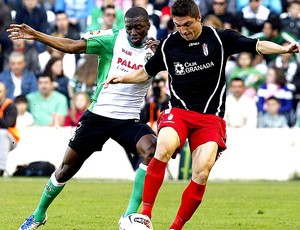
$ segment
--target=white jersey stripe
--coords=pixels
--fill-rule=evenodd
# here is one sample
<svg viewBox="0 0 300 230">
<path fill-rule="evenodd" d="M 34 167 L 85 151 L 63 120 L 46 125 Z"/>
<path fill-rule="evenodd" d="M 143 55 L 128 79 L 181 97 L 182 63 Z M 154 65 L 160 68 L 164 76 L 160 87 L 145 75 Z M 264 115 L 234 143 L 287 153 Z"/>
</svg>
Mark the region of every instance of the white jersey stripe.
<svg viewBox="0 0 300 230">
<path fill-rule="evenodd" d="M 219 74 L 218 81 L 214 90 L 212 94 L 209 98 L 204 109 L 204 113 L 208 112 L 207 111 L 208 105 L 209 107 L 210 102 L 215 94 L 219 86 L 221 77 L 222 69 L 223 69 L 224 53 L 223 44 L 215 29 L 214 28 L 210 26 L 210 27 L 213 31 L 221 46 L 221 58 L 220 69 Z M 215 114 L 217 115 L 219 114 L 221 105 L 222 105 L 222 97 L 224 92 L 223 92 L 220 94 L 220 98 L 219 103 L 220 101 L 218 108 L 218 112 Z M 223 89 L 221 90 L 223 91 Z"/>
</svg>

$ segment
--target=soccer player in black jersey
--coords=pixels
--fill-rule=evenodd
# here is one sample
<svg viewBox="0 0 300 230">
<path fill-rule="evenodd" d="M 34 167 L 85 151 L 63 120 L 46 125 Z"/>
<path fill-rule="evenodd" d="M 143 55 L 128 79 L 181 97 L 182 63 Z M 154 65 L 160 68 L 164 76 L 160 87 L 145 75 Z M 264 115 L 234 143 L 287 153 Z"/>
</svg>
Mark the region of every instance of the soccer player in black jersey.
<svg viewBox="0 0 300 230">
<path fill-rule="evenodd" d="M 223 119 L 225 108 L 226 85 L 225 78 L 225 67 L 227 59 L 230 55 L 242 52 L 248 52 L 266 54 L 298 53 L 300 48 L 297 42 L 284 47 L 271 42 L 248 38 L 232 30 L 226 30 L 203 26 L 199 9 L 194 0 L 178 0 L 171 6 L 171 11 L 176 30 L 161 42 L 155 54 L 148 62 L 144 68 L 124 76 L 110 76 L 104 83 L 104 87 L 108 87 L 108 83 L 128 82 L 142 82 L 164 70 L 168 71 L 170 91 L 171 95 L 169 108 L 164 111 L 158 121 L 158 127 L 159 131 L 156 152 L 148 167 L 143 194 L 143 205 L 142 214 L 147 215 L 151 218 L 153 206 L 158 192 L 163 182 L 166 166 L 171 157 L 175 157 L 179 149 L 183 147 L 186 138 L 188 138 L 192 156 L 192 179 L 182 195 L 181 204 L 170 229 L 177 230 L 182 229 L 184 225 L 192 216 L 202 201 L 210 171 L 222 151 L 226 149 L 226 125 Z"/>
</svg>

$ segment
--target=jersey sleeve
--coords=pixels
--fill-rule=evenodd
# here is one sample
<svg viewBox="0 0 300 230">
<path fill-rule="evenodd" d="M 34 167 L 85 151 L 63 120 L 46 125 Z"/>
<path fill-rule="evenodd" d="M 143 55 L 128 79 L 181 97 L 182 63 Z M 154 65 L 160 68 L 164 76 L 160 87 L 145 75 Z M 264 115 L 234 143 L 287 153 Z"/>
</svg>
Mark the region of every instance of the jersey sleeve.
<svg viewBox="0 0 300 230">
<path fill-rule="evenodd" d="M 161 71 L 166 70 L 166 68 L 164 64 L 162 52 L 162 44 L 161 42 L 157 49 L 155 53 L 149 60 L 145 65 L 144 68 L 146 72 L 148 75 L 153 77 L 156 76 L 157 73 Z"/>
<path fill-rule="evenodd" d="M 224 44 L 224 49 L 227 54 L 230 55 L 238 53 L 243 52 L 257 53 L 256 47 L 257 45 L 258 39 L 247 37 L 235 31 L 230 29 L 222 30 L 219 29 L 218 31 L 222 40 Z"/>
<path fill-rule="evenodd" d="M 82 39 L 85 39 L 87 43 L 86 53 L 89 54 L 96 54 L 100 56 L 105 53 L 110 52 L 112 52 L 114 46 L 116 35 L 113 30 L 95 30 L 97 31 L 93 31 L 85 33 L 82 37 Z"/>
</svg>

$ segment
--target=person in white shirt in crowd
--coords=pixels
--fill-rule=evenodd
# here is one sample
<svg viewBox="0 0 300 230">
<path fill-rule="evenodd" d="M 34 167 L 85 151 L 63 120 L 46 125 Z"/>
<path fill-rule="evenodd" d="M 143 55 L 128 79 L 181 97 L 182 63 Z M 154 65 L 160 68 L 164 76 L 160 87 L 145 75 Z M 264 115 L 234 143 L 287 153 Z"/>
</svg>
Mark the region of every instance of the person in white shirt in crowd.
<svg viewBox="0 0 300 230">
<path fill-rule="evenodd" d="M 14 103 L 17 109 L 17 114 L 18 112 L 16 124 L 18 130 L 22 130 L 33 125 L 34 121 L 32 114 L 29 112 L 28 111 L 28 101 L 25 95 L 19 95 L 14 99 Z"/>
<path fill-rule="evenodd" d="M 279 18 L 279 15 L 273 12 L 268 8 L 262 4 L 261 0 L 249 0 L 247 5 L 241 9 L 241 11 L 237 13 L 237 17 L 236 20 L 238 20 L 241 24 L 242 22 L 242 34 L 248 36 L 261 32 L 265 21 L 275 18 Z"/>
<path fill-rule="evenodd" d="M 230 92 L 227 96 L 226 101 L 226 109 L 224 118 L 228 127 L 235 128 L 257 128 L 257 119 L 258 113 L 256 103 L 254 99 L 245 95 L 244 93 L 245 89 L 244 81 L 240 78 L 234 78 L 230 81 L 229 88 Z"/>
</svg>

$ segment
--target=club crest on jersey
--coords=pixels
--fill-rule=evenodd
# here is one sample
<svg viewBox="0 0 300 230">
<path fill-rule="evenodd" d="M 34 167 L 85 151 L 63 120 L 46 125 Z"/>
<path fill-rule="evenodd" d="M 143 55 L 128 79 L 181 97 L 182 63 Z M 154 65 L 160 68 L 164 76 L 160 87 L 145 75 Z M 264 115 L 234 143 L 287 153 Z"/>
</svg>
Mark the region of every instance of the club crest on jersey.
<svg viewBox="0 0 300 230">
<path fill-rule="evenodd" d="M 171 120 L 172 120 L 174 116 L 173 114 L 169 114 L 168 118 L 166 119 Z"/>
<path fill-rule="evenodd" d="M 208 56 L 208 48 L 206 43 L 205 42 L 202 46 L 204 55 L 207 56 Z"/>
</svg>

